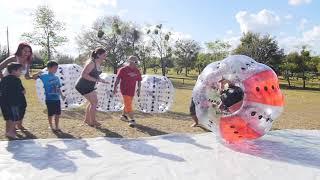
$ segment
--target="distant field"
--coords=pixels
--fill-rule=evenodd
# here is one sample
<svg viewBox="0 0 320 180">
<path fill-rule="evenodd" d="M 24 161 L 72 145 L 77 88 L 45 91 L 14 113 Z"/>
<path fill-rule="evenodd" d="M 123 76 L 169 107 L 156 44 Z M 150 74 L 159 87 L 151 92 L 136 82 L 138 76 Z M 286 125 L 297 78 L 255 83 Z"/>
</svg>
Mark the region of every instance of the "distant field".
<svg viewBox="0 0 320 180">
<path fill-rule="evenodd" d="M 48 126 L 45 107 L 38 102 L 34 81 L 30 81 L 22 80 L 27 90 L 27 95 L 28 107 L 24 122 L 25 126 L 30 132 L 21 135 L 27 138 L 78 138 L 104 136 L 113 137 L 129 137 L 133 138 L 145 136 L 151 136 L 172 133 L 200 133 L 205 131 L 199 128 L 191 128 L 190 125 L 192 122 L 189 116 L 189 104 L 196 75 L 194 73 L 190 80 L 185 80 L 184 85 L 181 79 L 172 79 L 176 90 L 175 97 L 175 101 L 171 111 L 167 113 L 159 115 L 154 115 L 138 113 L 137 118 L 139 125 L 134 129 L 128 127 L 127 123 L 119 120 L 120 113 L 98 113 L 98 119 L 102 124 L 101 129 L 95 129 L 87 126 L 82 123 L 84 113 L 84 109 L 80 108 L 75 110 L 63 112 L 61 120 L 62 134 L 55 134 L 48 130 Z M 297 89 L 293 90 L 287 89 L 282 89 L 286 99 L 285 109 L 280 119 L 275 122 L 273 129 L 320 129 L 320 91 L 316 90 L 301 90 Z M 4 120 L 0 116 L 0 129 L 4 132 Z M 0 133 L 0 139 L 5 139 L 4 133 Z M 182 77 L 172 73 L 168 76 Z M 285 84 L 285 80 L 280 82 Z"/>
</svg>

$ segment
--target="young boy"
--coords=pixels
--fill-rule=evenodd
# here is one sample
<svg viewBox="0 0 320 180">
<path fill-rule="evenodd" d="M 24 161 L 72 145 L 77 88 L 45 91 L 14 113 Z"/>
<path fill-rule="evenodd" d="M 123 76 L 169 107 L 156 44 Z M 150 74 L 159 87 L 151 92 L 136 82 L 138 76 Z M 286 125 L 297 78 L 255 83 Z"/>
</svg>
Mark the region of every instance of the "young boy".
<svg viewBox="0 0 320 180">
<path fill-rule="evenodd" d="M 121 93 L 123 97 L 124 105 L 123 116 L 122 114 L 121 119 L 129 120 L 129 124 L 130 128 L 135 126 L 135 122 L 133 113 L 132 102 L 135 92 L 136 85 L 137 81 L 138 83 L 137 95 L 140 96 L 140 92 L 141 82 L 142 79 L 141 74 L 138 68 L 137 67 L 138 62 L 139 62 L 137 57 L 135 56 L 130 56 L 127 61 L 126 65 L 123 67 L 119 69 L 114 87 L 114 93 L 118 92 L 117 91 L 117 86 L 120 81 L 120 87 Z"/>
<path fill-rule="evenodd" d="M 50 129 L 54 131 L 60 131 L 59 126 L 59 118 L 61 114 L 61 112 L 60 95 L 64 100 L 66 96 L 63 96 L 60 88 L 61 86 L 59 78 L 54 74 L 57 72 L 58 67 L 58 63 L 54 61 L 48 61 L 47 66 L 48 74 L 43 74 L 38 76 L 42 81 L 44 86 L 45 92 L 47 111 L 48 109 L 48 118 Z M 54 128 L 52 122 L 54 118 L 55 122 L 55 126 Z"/>
<path fill-rule="evenodd" d="M 8 64 L 7 69 L 9 75 L 3 78 L 0 83 L 0 101 L 1 109 L 3 116 L 6 121 L 6 130 L 5 135 L 10 139 L 16 139 L 16 128 L 15 130 L 16 125 L 20 123 L 23 119 L 25 112 L 27 106 L 25 96 L 25 90 L 20 79 L 19 78 L 21 74 L 22 69 L 22 65 L 15 62 Z"/>
</svg>

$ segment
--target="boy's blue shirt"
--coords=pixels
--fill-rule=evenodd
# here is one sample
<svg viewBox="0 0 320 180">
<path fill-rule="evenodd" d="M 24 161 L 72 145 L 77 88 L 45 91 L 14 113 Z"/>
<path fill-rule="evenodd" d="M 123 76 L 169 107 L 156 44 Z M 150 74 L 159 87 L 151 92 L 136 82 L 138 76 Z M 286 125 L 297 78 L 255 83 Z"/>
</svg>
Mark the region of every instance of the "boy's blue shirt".
<svg viewBox="0 0 320 180">
<path fill-rule="evenodd" d="M 44 85 L 46 100 L 60 100 L 60 90 L 61 84 L 59 79 L 56 75 L 52 73 L 47 73 L 49 74 L 43 74 L 38 77 L 42 80 L 42 81 Z"/>
</svg>

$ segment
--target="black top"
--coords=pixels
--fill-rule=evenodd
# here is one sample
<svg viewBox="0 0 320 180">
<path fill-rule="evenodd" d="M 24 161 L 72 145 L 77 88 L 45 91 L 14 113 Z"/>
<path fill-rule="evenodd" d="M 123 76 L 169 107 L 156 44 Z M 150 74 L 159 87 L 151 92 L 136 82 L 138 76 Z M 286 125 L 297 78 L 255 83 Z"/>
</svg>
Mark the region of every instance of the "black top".
<svg viewBox="0 0 320 180">
<path fill-rule="evenodd" d="M 229 85 L 228 89 L 223 91 L 222 90 L 221 96 L 221 100 L 223 104 L 227 107 L 229 107 L 239 102 L 243 99 L 244 93 L 242 89 L 240 87 L 232 85 Z"/>
<path fill-rule="evenodd" d="M 81 77 L 80 77 L 77 82 L 76 84 L 76 88 L 80 89 L 84 89 L 88 88 L 91 89 L 95 87 L 96 82 L 92 81 L 90 81 Z M 92 77 L 98 79 L 100 74 L 103 72 L 98 70 L 95 62 L 93 60 L 94 65 L 95 65 L 94 67 L 89 74 Z"/>
<path fill-rule="evenodd" d="M 98 79 L 100 74 L 103 72 L 98 70 L 95 62 L 93 60 L 93 62 L 95 66 L 89 74 L 91 77 Z"/>
<path fill-rule="evenodd" d="M 10 75 L 3 77 L 0 83 L 0 97 L 1 105 L 12 106 L 19 106 L 26 107 L 27 105 L 24 93 L 22 92 L 25 90 L 20 79 L 13 75 Z"/>
</svg>

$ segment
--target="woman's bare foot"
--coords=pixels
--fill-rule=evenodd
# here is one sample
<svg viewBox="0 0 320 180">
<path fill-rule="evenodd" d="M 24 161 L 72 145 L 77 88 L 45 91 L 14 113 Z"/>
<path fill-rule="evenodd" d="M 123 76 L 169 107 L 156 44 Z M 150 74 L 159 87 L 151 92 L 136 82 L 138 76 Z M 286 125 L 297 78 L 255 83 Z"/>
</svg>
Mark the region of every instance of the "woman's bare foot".
<svg viewBox="0 0 320 180">
<path fill-rule="evenodd" d="M 199 124 L 198 123 L 194 123 L 190 126 L 193 127 L 198 127 Z"/>
<path fill-rule="evenodd" d="M 101 126 L 101 123 L 97 122 L 96 120 L 93 124 L 95 124 L 93 125 L 97 127 Z"/>
<path fill-rule="evenodd" d="M 16 131 L 26 131 L 28 130 L 21 125 L 17 125 L 16 127 Z"/>
<path fill-rule="evenodd" d="M 92 127 L 94 126 L 94 123 L 89 122 L 85 121 L 84 122 L 84 123 Z"/>
</svg>

